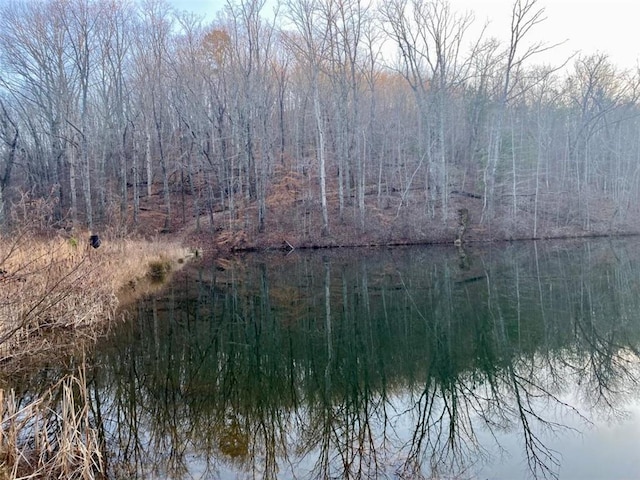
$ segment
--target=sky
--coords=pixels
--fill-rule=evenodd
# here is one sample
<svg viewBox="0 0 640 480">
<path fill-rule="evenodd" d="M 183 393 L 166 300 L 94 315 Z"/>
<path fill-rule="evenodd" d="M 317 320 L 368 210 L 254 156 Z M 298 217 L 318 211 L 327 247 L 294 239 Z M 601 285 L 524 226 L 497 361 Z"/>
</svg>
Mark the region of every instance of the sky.
<svg viewBox="0 0 640 480">
<path fill-rule="evenodd" d="M 640 60 L 640 30 L 638 23 L 640 4 L 637 0 L 539 0 L 539 5 L 545 9 L 546 20 L 532 32 L 531 40 L 542 41 L 552 44 L 566 42 L 555 48 L 543 58 L 539 57 L 536 63 L 560 63 L 578 50 L 585 54 L 606 53 L 614 64 L 622 68 L 635 68 Z M 462 12 L 473 11 L 476 19 L 474 23 L 478 29 L 489 20 L 488 32 L 491 36 L 504 40 L 508 39 L 512 0 L 448 0 L 454 11 Z M 202 14 L 208 14 L 207 18 L 213 19 L 215 12 L 225 4 L 225 0 L 169 0 L 178 10 L 187 10 Z"/>
<path fill-rule="evenodd" d="M 565 42 L 548 54 L 550 61 L 560 61 L 569 57 L 572 53 L 579 51 L 585 54 L 602 53 L 608 54 L 612 62 L 622 68 L 635 68 L 640 58 L 640 30 L 638 26 L 638 15 L 640 11 L 640 3 L 635 0 L 543 0 L 539 3 L 544 9 L 545 21 L 536 27 L 532 34 L 537 40 L 553 44 Z M 490 20 L 490 34 L 498 38 L 508 39 L 512 0 L 451 0 L 451 5 L 456 7 L 460 5 L 462 11 L 473 10 L 477 21 Z"/>
</svg>

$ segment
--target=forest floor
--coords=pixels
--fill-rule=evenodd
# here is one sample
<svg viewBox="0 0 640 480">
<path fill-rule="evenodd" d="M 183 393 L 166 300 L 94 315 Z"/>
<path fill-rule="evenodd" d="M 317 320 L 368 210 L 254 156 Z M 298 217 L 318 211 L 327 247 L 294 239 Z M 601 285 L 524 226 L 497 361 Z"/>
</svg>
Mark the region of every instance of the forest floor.
<svg viewBox="0 0 640 480">
<path fill-rule="evenodd" d="M 463 242 L 471 243 L 538 239 L 592 237 L 614 235 L 635 235 L 640 233 L 638 225 L 625 219 L 640 218 L 640 210 L 631 204 L 625 213 L 600 199 L 591 210 L 588 219 L 581 218 L 573 211 L 571 198 L 564 204 L 533 205 L 532 199 L 520 199 L 518 204 L 504 203 L 495 207 L 493 217 L 489 219 L 481 194 L 470 192 L 451 192 L 447 199 L 447 216 L 443 218 L 440 199 L 424 199 L 424 192 L 411 191 L 403 198 L 399 192 L 382 198 L 370 193 L 365 199 L 365 216 L 361 217 L 353 199 L 340 210 L 337 194 L 328 196 L 329 232 L 323 233 L 320 202 L 301 198 L 294 189 L 283 188 L 267 197 L 265 223 L 261 232 L 257 227 L 257 207 L 254 203 L 238 204 L 233 215 L 227 209 L 195 214 L 194 195 L 176 193 L 171 198 L 173 215 L 170 224 L 166 224 L 166 206 L 159 187 L 152 195 L 142 198 L 138 226 L 129 226 L 134 231 L 146 236 L 152 235 L 180 241 L 189 246 L 224 256 L 240 251 L 282 249 L 351 247 L 364 246 L 430 244 L 454 244 L 464 226 Z"/>
</svg>

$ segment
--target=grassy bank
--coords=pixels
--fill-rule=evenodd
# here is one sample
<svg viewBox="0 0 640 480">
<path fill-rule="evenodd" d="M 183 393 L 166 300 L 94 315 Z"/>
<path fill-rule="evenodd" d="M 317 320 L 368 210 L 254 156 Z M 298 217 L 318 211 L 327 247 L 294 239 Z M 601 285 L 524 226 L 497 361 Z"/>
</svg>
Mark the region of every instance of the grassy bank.
<svg viewBox="0 0 640 480">
<path fill-rule="evenodd" d="M 34 239 L 25 233 L 7 237 L 0 237 L 0 362 L 5 372 L 20 365 L 27 357 L 31 363 L 39 356 L 50 356 L 51 352 L 96 338 L 113 321 L 119 300 L 128 301 L 140 292 L 135 287 L 146 278 L 157 277 L 158 271 L 165 272 L 177 267 L 190 253 L 178 243 L 140 241 L 123 239 L 103 241 L 99 249 L 87 247 L 88 234 L 65 238 L 60 236 L 48 239 Z"/>
<path fill-rule="evenodd" d="M 117 305 L 132 301 L 160 284 L 191 255 L 188 249 L 175 242 L 155 242 L 122 239 L 104 240 L 98 250 L 87 246 L 89 236 L 86 232 L 73 237 L 35 238 L 25 231 L 14 235 L 0 237 L 0 369 L 4 378 L 44 365 L 49 365 L 72 355 L 77 356 L 104 334 L 116 318 Z M 83 367 L 46 389 L 37 398 L 17 399 L 14 390 L 0 388 L 0 478 L 100 478 L 102 474 L 101 450 L 92 427 L 87 422 L 88 401 Z"/>
</svg>

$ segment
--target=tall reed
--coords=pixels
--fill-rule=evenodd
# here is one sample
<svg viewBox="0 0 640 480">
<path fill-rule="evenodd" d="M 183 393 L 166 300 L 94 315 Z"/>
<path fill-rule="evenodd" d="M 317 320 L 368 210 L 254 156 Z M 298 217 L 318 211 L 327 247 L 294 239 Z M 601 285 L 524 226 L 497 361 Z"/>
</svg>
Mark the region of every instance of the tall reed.
<svg viewBox="0 0 640 480">
<path fill-rule="evenodd" d="M 97 430 L 92 424 L 90 414 L 90 401 L 86 381 L 86 368 L 84 362 L 75 373 L 67 375 L 36 397 L 26 400 L 17 398 L 15 390 L 0 390 L 0 478 L 22 479 L 43 478 L 57 478 L 91 480 L 103 477 L 104 468 L 102 451 Z"/>
</svg>

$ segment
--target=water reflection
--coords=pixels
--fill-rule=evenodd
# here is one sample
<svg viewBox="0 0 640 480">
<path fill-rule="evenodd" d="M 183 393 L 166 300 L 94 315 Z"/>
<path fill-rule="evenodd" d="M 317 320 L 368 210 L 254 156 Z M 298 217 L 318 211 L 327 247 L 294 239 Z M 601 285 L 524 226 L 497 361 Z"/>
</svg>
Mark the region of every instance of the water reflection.
<svg viewBox="0 0 640 480">
<path fill-rule="evenodd" d="M 163 295 L 143 301 L 98 354 L 91 387 L 95 420 L 101 429 L 111 475 L 118 478 L 473 478 L 488 470 L 506 437 L 525 460 L 524 468 L 537 479 L 557 476 L 562 469 L 562 454 L 547 434 L 563 435 L 587 427 L 595 417 L 620 418 L 637 398 L 640 327 L 640 272 L 637 248 L 628 240 L 577 243 L 518 244 L 460 252 L 450 247 L 255 255 L 216 265 L 197 265 L 177 278 Z"/>
</svg>

